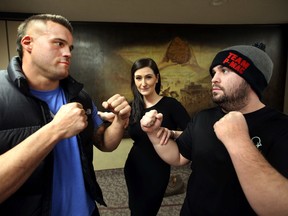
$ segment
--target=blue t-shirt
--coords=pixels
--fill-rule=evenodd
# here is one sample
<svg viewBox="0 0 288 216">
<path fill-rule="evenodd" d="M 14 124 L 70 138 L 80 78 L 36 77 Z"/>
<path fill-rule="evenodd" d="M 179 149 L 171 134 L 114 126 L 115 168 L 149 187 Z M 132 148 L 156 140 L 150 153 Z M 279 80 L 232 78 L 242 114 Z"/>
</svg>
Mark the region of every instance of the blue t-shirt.
<svg viewBox="0 0 288 216">
<path fill-rule="evenodd" d="M 62 140 L 55 146 L 53 151 L 54 155 L 53 189 L 52 194 L 52 216 L 78 216 L 86 216 L 91 215 L 95 208 L 95 203 L 86 191 L 84 181 L 78 144 L 76 136 Z M 41 91 L 31 90 L 31 93 L 36 97 L 46 102 L 50 109 L 52 116 L 55 115 L 62 105 L 67 103 L 63 90 L 60 88 L 50 91 Z M 99 127 L 103 123 L 101 118 L 97 114 L 97 107 L 93 104 L 94 108 L 92 112 L 95 128 Z"/>
</svg>

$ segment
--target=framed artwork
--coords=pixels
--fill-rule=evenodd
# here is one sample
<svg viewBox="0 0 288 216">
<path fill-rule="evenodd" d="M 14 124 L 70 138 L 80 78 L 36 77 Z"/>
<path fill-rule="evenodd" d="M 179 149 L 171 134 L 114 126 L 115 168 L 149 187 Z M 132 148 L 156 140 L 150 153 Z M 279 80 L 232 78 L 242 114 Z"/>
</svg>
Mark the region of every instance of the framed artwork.
<svg viewBox="0 0 288 216">
<path fill-rule="evenodd" d="M 124 95 L 128 100 L 132 100 L 132 94 L 130 88 L 130 70 L 134 61 L 140 58 L 147 57 L 154 59 L 160 70 L 162 86 L 161 91 L 162 95 L 173 97 L 180 101 L 191 116 L 200 110 L 214 105 L 211 101 L 211 78 L 209 72 L 210 64 L 216 53 L 229 46 L 241 44 L 253 44 L 258 41 L 266 44 L 266 51 L 271 57 L 274 62 L 274 73 L 270 85 L 265 92 L 263 99 L 265 103 L 283 111 L 283 104 L 286 68 L 285 61 L 287 51 L 283 45 L 283 35 L 281 26 L 275 25 L 222 26 L 198 25 L 143 24 L 123 23 L 90 23 L 74 22 L 74 49 L 70 74 L 84 84 L 87 91 L 93 98 L 99 110 L 103 110 L 101 104 L 105 100 L 116 93 Z"/>
</svg>

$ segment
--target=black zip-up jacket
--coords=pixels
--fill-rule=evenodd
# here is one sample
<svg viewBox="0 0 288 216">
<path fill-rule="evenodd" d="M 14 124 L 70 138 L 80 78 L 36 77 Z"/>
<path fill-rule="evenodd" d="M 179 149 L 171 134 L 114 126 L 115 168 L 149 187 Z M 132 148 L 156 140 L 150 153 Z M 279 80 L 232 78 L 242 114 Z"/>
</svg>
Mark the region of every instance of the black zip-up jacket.
<svg viewBox="0 0 288 216">
<path fill-rule="evenodd" d="M 27 137 L 52 120 L 49 109 L 47 104 L 30 94 L 28 83 L 22 71 L 20 57 L 13 57 L 6 71 L 0 71 L 0 155 L 4 153 L 18 144 Z M 25 183 L 21 186 L 19 190 L 2 203 L 0 205 L 0 215 L 18 216 L 46 215 L 50 215 L 51 211 L 51 201 L 53 168 L 53 150 L 41 163 Z M 102 205 L 106 205 L 103 199 L 102 192 L 97 182 L 92 162 L 93 158 L 93 144 L 92 139 L 94 128 L 91 113 L 88 117 L 88 125 L 78 136 L 78 142 L 86 190 L 95 201 Z M 67 102 L 78 102 L 82 104 L 85 110 L 93 110 L 92 101 L 88 94 L 83 89 L 83 85 L 79 83 L 70 76 L 59 83 L 64 90 Z"/>
</svg>

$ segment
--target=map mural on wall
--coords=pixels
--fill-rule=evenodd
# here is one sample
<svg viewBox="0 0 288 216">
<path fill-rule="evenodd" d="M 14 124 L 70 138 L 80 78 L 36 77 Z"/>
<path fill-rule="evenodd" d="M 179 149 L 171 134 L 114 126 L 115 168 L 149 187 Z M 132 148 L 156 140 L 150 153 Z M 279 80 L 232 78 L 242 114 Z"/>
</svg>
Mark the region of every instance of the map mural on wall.
<svg viewBox="0 0 288 216">
<path fill-rule="evenodd" d="M 162 86 L 160 94 L 175 98 L 181 102 L 191 116 L 203 108 L 207 108 L 213 106 L 210 95 L 211 93 L 211 78 L 209 72 L 209 66 L 215 54 L 225 47 L 237 44 L 252 44 L 256 41 L 267 41 L 279 44 L 279 40 L 271 29 L 260 31 L 256 29 L 249 32 L 250 36 L 244 36 L 240 34 L 241 28 L 225 34 L 227 38 L 223 39 L 222 31 L 218 32 L 217 28 L 199 28 L 189 29 L 189 26 L 141 25 L 132 24 L 128 25 L 114 24 L 85 24 L 77 23 L 72 26 L 74 26 L 74 39 L 75 51 L 73 51 L 73 56 L 71 68 L 71 75 L 84 84 L 87 91 L 93 98 L 98 108 L 102 110 L 101 103 L 116 93 L 124 95 L 129 101 L 132 100 L 132 94 L 130 88 L 130 70 L 134 61 L 140 58 L 147 57 L 154 59 L 160 70 Z M 271 95 L 276 93 L 281 96 L 280 88 L 274 89 L 273 87 Z M 279 51 L 270 50 L 276 60 Z M 267 37 L 263 39 L 263 31 Z M 269 102 L 269 94 L 265 97 Z M 279 80 L 275 81 L 279 87 Z M 235 36 L 229 38 L 229 34 Z M 275 104 L 275 97 L 273 100 Z"/>
<path fill-rule="evenodd" d="M 210 95 L 210 76 L 207 70 L 198 63 L 197 58 L 193 50 L 187 42 L 176 36 L 167 46 L 163 45 L 149 47 L 129 47 L 129 50 L 125 49 L 117 50 L 117 55 L 129 64 L 127 70 L 121 77 L 117 76 L 114 82 L 118 82 L 120 92 L 125 95 L 128 99 L 132 99 L 132 94 L 130 88 L 130 69 L 134 61 L 138 59 L 138 58 L 147 57 L 153 58 L 156 62 L 160 71 L 162 85 L 160 95 L 173 97 L 180 101 L 191 115 L 202 108 L 212 106 Z M 113 79 L 113 75 L 107 79 Z M 144 53 L 150 53 L 148 55 Z"/>
</svg>

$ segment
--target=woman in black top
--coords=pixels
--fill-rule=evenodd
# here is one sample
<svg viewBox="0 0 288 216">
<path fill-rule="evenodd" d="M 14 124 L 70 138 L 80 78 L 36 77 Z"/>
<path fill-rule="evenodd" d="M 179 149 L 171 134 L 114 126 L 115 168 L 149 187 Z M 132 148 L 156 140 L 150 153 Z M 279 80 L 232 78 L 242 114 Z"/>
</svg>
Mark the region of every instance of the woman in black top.
<svg viewBox="0 0 288 216">
<path fill-rule="evenodd" d="M 156 63 L 150 58 L 138 59 L 132 66 L 131 71 L 131 88 L 134 98 L 131 104 L 132 110 L 128 129 L 130 137 L 134 140 L 133 145 L 130 151 L 124 168 L 125 176 L 129 197 L 129 206 L 132 216 L 156 216 L 160 208 L 169 179 L 170 173 L 170 166 L 161 159 L 155 151 L 146 133 L 142 131 L 140 124 L 140 120 L 145 113 L 155 108 L 159 112 L 163 113 L 164 118 L 162 126 L 171 130 L 168 134 L 174 135 L 173 130 L 184 130 L 190 119 L 189 115 L 183 106 L 175 99 L 171 97 L 160 96 L 161 80 L 159 70 Z"/>
</svg>

